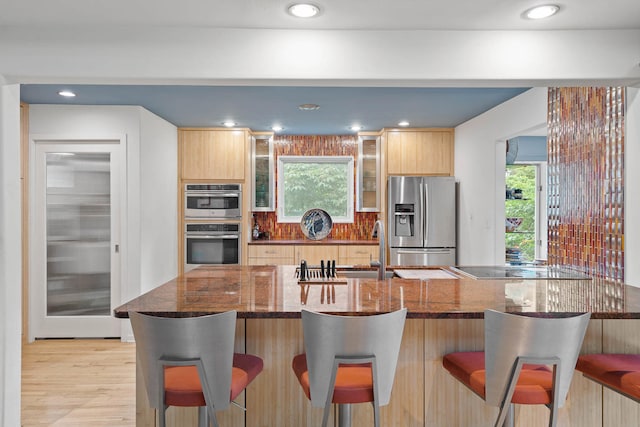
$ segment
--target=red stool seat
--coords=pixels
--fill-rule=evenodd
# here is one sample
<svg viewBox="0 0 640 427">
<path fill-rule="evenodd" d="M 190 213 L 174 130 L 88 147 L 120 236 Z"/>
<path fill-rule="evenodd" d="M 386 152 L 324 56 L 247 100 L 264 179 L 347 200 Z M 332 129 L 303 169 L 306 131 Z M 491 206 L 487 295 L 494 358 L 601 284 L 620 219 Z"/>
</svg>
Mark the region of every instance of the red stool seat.
<svg viewBox="0 0 640 427">
<path fill-rule="evenodd" d="M 196 366 L 167 366 L 165 370 L 165 403 L 169 406 L 195 407 L 200 406 L 206 406 L 205 400 Z M 261 358 L 247 354 L 235 353 L 233 357 L 233 363 L 230 396 L 230 400 L 234 400 L 257 376 L 263 370 L 263 362 Z"/>
<path fill-rule="evenodd" d="M 314 407 L 323 407 L 322 427 L 328 427 L 330 410 L 333 403 L 338 405 L 337 420 L 340 427 L 351 425 L 351 404 L 372 403 L 374 426 L 380 427 L 380 407 L 389 404 L 402 337 L 407 310 L 403 308 L 394 312 L 364 316 L 344 316 L 319 313 L 303 309 L 301 313 L 304 342 L 304 353 L 293 357 L 292 368 L 306 396 Z"/>
<path fill-rule="evenodd" d="M 548 404 L 552 402 L 552 372 L 547 366 L 539 365 L 525 364 L 521 371 L 511 403 L 522 404 Z M 458 352 L 445 355 L 443 359 L 443 367 L 449 371 L 453 376 L 484 399 L 486 382 L 485 371 L 485 352 Z"/>
<path fill-rule="evenodd" d="M 549 426 L 557 426 L 558 410 L 566 400 L 577 359 L 589 322 L 590 314 L 586 313 L 573 316 L 554 318 L 536 317 L 500 312 L 488 309 L 484 311 L 484 351 L 458 352 L 448 354 L 443 357 L 443 366 L 457 380 L 464 384 L 489 405 L 499 407 L 499 412 L 494 426 L 514 426 L 515 404 L 544 405 L 550 409 Z"/>
<path fill-rule="evenodd" d="M 617 391 L 636 399 L 640 399 L 640 355 L 636 354 L 591 354 L 578 357 L 576 369 L 582 372 L 585 376 Z"/>
<path fill-rule="evenodd" d="M 621 388 L 623 392 L 629 395 L 634 397 L 635 399 L 640 400 L 640 372 L 633 372 L 623 376 L 621 382 Z"/>
<path fill-rule="evenodd" d="M 337 372 L 332 403 L 337 404 L 343 404 L 373 402 L 373 383 L 372 372 L 370 362 L 365 364 L 345 365 L 340 365 Z M 308 399 L 310 399 L 310 387 L 307 363 L 306 354 L 300 354 L 294 357 L 292 364 L 292 368 Z"/>
</svg>

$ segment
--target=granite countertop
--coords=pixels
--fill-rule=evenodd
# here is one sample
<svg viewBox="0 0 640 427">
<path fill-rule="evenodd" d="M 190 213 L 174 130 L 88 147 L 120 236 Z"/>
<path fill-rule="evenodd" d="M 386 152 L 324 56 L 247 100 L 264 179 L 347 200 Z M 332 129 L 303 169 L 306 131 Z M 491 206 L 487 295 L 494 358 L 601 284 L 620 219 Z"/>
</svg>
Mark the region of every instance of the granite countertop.
<svg viewBox="0 0 640 427">
<path fill-rule="evenodd" d="M 341 279 L 336 284 L 299 284 L 295 276 L 295 266 L 206 266 L 190 271 L 115 309 L 115 317 L 126 318 L 129 311 L 137 311 L 169 317 L 188 317 L 237 310 L 239 318 L 299 318 L 302 308 L 331 314 L 362 315 L 394 311 L 406 306 L 409 318 L 441 318 L 465 319 L 482 318 L 484 309 L 512 312 L 527 312 L 541 316 L 560 316 L 567 313 L 591 312 L 594 319 L 640 319 L 640 288 L 595 279 L 591 280 L 478 280 L 466 277 L 421 280 L 396 278 L 379 281 L 375 279 Z"/>
<path fill-rule="evenodd" d="M 379 240 L 345 240 L 331 239 L 313 240 L 304 238 L 306 239 L 266 239 L 251 240 L 247 243 L 250 245 L 379 245 Z"/>
</svg>

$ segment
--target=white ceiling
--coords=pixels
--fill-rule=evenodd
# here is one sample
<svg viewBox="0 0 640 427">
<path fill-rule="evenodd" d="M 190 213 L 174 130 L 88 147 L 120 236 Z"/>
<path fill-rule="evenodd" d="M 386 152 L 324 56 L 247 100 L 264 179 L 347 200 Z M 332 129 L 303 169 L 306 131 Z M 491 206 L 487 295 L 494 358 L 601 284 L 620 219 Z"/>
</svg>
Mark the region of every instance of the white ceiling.
<svg viewBox="0 0 640 427">
<path fill-rule="evenodd" d="M 451 0 L 445 1 L 421 0 L 313 0 L 322 10 L 321 16 L 305 21 L 288 16 L 284 9 L 294 1 L 287 0 L 66 0 L 0 0 L 0 25 L 53 26 L 82 25 L 90 26 L 103 25 L 163 26 L 270 29 L 295 29 L 404 30 L 408 29 L 433 30 L 474 30 L 635 29 L 640 28 L 640 0 L 563 0 L 556 3 L 562 8 L 557 15 L 546 21 L 533 21 L 522 19 L 522 11 L 544 2 L 533 0 Z"/>
<path fill-rule="evenodd" d="M 468 119 L 495 105 L 497 88 L 520 88 L 555 85 L 640 85 L 640 0 L 562 0 L 560 13 L 544 22 L 522 19 L 523 11 L 542 2 L 533 0 L 315 0 L 322 12 L 318 18 L 303 21 L 285 14 L 291 0 L 0 0 L 0 82 L 29 84 L 29 103 L 57 102 L 50 94 L 59 85 L 91 85 L 93 96 L 71 102 L 80 103 L 144 105 L 159 101 L 182 117 L 171 120 L 178 124 L 213 126 L 230 117 L 247 127 L 263 130 L 278 120 L 291 133 L 334 132 L 360 120 L 369 130 L 395 123 L 401 118 L 408 118 L 413 126 L 449 126 Z M 316 123 L 303 123 L 294 107 L 296 102 L 315 102 L 310 89 L 326 88 L 317 98 L 325 108 Z M 475 101 L 479 107 L 471 108 L 472 99 L 451 89 L 484 89 Z M 418 88 L 442 88 L 447 97 L 445 110 L 442 99 Z M 156 91 L 146 99 L 131 100 L 148 92 L 151 85 L 164 85 L 168 91 Z M 247 92 L 260 94 L 270 87 L 269 96 L 246 96 Z M 384 90 L 389 92 L 382 101 L 374 96 Z M 414 87 L 413 99 L 401 97 Z M 458 113 L 437 119 L 447 111 Z"/>
</svg>

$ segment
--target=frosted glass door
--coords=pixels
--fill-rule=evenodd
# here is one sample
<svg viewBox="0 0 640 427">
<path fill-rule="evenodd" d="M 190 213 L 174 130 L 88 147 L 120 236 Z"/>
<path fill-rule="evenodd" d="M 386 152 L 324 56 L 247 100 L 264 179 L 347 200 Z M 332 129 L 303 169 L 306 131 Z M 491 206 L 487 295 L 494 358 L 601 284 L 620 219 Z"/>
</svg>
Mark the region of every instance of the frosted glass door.
<svg viewBox="0 0 640 427">
<path fill-rule="evenodd" d="M 110 262 L 111 220 L 110 153 L 46 153 L 46 166 L 47 276 L 47 316 L 109 315 L 111 304 L 110 285 L 111 279 Z"/>
<path fill-rule="evenodd" d="M 35 337 L 78 337 L 119 336 L 118 322 L 112 317 L 112 310 L 117 303 L 119 283 L 118 278 L 118 206 L 117 145 L 52 145 L 44 144 L 37 148 L 36 192 L 39 196 L 35 207 L 42 216 L 38 215 L 40 227 L 33 228 L 41 236 L 35 236 L 40 243 L 43 257 L 41 277 L 34 277 L 34 328 Z"/>
</svg>

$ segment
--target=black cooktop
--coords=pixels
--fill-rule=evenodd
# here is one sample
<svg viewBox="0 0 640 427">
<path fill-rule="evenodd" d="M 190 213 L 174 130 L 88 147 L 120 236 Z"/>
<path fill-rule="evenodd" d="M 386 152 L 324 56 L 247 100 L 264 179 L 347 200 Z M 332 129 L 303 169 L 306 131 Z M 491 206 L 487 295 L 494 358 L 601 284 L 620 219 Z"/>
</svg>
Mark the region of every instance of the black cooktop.
<svg viewBox="0 0 640 427">
<path fill-rule="evenodd" d="M 543 266 L 458 266 L 450 268 L 463 275 L 478 279 L 544 279 L 567 280 L 579 280 L 590 279 L 590 276 L 583 273 L 566 268 Z"/>
</svg>

